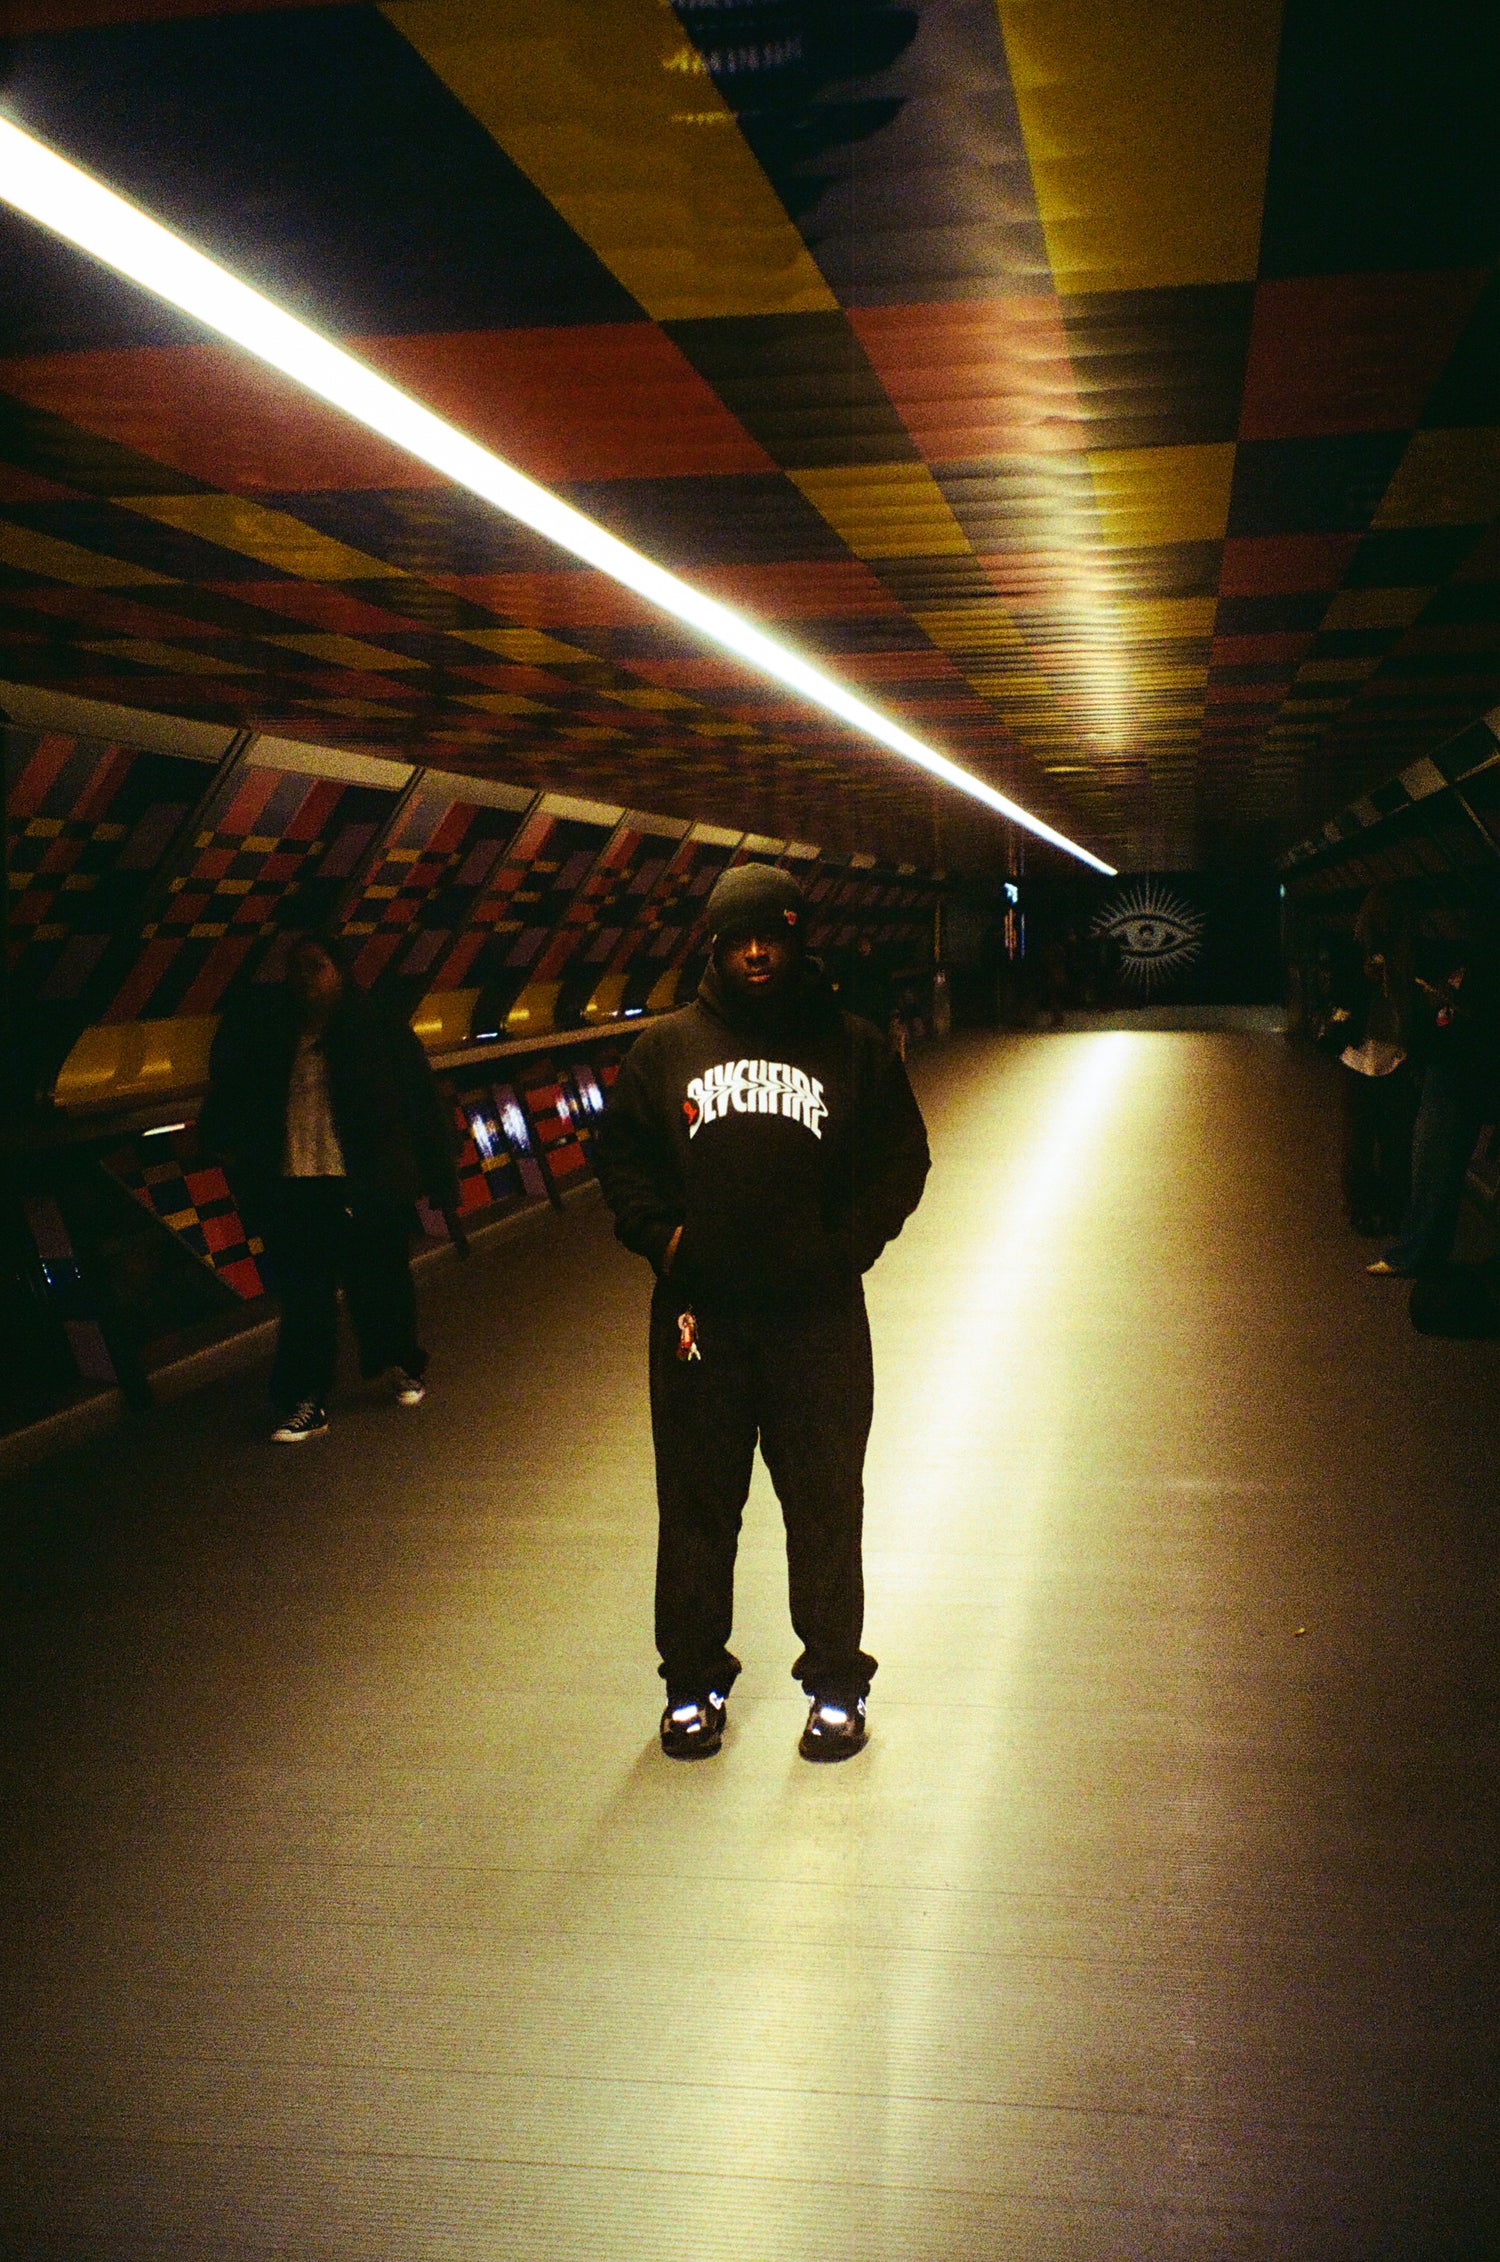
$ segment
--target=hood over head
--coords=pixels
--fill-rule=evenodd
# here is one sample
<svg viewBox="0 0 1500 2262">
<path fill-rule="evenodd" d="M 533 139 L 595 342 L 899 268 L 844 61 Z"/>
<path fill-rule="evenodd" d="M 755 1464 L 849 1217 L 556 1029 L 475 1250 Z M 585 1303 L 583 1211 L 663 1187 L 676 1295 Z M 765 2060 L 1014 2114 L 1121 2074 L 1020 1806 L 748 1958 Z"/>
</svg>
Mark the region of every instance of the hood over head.
<svg viewBox="0 0 1500 2262">
<path fill-rule="evenodd" d="M 753 933 L 783 935 L 802 950 L 807 910 L 806 896 L 795 876 L 777 867 L 761 864 L 747 864 L 732 867 L 721 875 L 709 897 L 705 914 L 709 934 L 714 946 L 743 940 Z"/>
</svg>

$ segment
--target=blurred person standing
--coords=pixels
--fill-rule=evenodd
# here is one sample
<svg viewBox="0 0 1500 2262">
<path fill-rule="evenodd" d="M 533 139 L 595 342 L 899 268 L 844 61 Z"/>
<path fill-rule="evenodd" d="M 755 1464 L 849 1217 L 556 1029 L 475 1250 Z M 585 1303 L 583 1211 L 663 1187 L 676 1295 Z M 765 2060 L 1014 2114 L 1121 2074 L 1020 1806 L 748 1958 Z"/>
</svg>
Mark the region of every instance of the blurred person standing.
<svg viewBox="0 0 1500 2262">
<path fill-rule="evenodd" d="M 841 1010 L 867 1021 L 899 1044 L 893 1025 L 895 1017 L 894 984 L 869 935 L 861 934 L 847 956 L 837 984 L 838 1003 Z"/>
<path fill-rule="evenodd" d="M 1444 983 L 1419 985 L 1431 1008 L 1431 1036 L 1413 1140 L 1410 1197 L 1398 1240 L 1366 1269 L 1377 1276 L 1411 1277 L 1440 1271 L 1452 1258 L 1469 1162 L 1484 1124 L 1500 1112 L 1500 898 L 1490 897 L 1476 910 L 1462 961 Z"/>
<path fill-rule="evenodd" d="M 1412 1058 L 1417 995 L 1411 926 L 1404 903 L 1391 889 L 1371 888 L 1356 917 L 1351 949 L 1336 972 L 1327 1026 L 1329 1047 L 1339 1046 L 1343 1110 L 1343 1190 L 1347 1216 L 1355 1232 L 1366 1236 L 1398 1230 L 1409 1198 L 1412 1137 L 1419 1095 L 1418 1073 Z"/>
<path fill-rule="evenodd" d="M 298 1443 L 324 1431 L 337 1354 L 337 1297 L 342 1286 L 365 1378 L 393 1371 L 397 1402 L 414 1407 L 426 1396 L 427 1354 L 420 1344 L 410 1260 L 414 1203 L 423 1194 L 444 1213 L 456 1211 L 458 1192 L 451 1124 L 419 1041 L 406 1023 L 381 1010 L 349 977 L 334 939 L 308 933 L 290 943 L 282 982 L 251 988 L 226 1015 L 211 1050 L 209 1091 L 199 1124 L 205 1147 L 223 1156 L 245 1224 L 263 1237 L 281 1313 L 271 1387 L 277 1443 Z"/>
</svg>

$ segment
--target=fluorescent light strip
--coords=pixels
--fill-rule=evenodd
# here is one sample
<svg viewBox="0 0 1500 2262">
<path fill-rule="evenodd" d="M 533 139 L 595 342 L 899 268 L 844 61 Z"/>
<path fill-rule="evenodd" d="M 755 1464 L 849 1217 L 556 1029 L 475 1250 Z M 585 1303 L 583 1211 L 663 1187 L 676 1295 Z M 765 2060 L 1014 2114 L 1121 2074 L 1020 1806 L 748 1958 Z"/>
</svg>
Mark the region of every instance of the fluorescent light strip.
<svg viewBox="0 0 1500 2262">
<path fill-rule="evenodd" d="M 9 121 L 0 117 L 0 198 L 260 359 L 438 471 L 866 736 L 1103 874 L 1113 876 L 1115 869 L 895 723 L 743 617 L 648 559 L 450 425 Z"/>
</svg>

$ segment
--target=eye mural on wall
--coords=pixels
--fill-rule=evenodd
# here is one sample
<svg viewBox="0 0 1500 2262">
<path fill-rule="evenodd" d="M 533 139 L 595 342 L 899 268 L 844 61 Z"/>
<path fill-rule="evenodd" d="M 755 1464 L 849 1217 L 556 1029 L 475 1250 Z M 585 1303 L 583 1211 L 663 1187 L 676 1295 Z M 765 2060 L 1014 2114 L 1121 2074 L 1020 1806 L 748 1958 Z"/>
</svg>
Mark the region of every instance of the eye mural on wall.
<svg viewBox="0 0 1500 2262">
<path fill-rule="evenodd" d="M 1092 933 L 1113 943 L 1120 954 L 1120 973 L 1127 984 L 1147 994 L 1193 964 L 1201 953 L 1204 916 L 1182 897 L 1159 883 L 1149 879 L 1137 882 L 1110 897 L 1094 918 Z"/>
</svg>

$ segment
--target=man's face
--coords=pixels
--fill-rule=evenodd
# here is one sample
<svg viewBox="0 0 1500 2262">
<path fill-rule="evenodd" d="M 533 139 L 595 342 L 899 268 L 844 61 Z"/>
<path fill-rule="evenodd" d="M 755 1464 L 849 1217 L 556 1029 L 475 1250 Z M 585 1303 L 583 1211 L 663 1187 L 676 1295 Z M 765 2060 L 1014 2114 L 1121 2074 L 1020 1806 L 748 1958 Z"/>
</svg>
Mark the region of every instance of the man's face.
<svg viewBox="0 0 1500 2262">
<path fill-rule="evenodd" d="M 314 1018 L 327 1017 L 342 995 L 343 977 L 329 955 L 316 943 L 304 942 L 295 947 L 288 960 L 288 984 L 307 1014 Z"/>
<path fill-rule="evenodd" d="M 734 991 L 748 999 L 766 1000 L 772 997 L 785 986 L 793 967 L 794 947 L 788 935 L 769 928 L 721 945 L 718 956 L 721 975 Z"/>
</svg>

